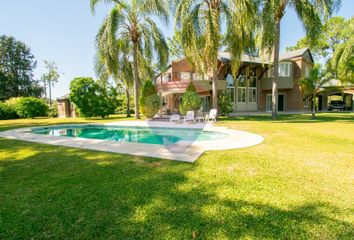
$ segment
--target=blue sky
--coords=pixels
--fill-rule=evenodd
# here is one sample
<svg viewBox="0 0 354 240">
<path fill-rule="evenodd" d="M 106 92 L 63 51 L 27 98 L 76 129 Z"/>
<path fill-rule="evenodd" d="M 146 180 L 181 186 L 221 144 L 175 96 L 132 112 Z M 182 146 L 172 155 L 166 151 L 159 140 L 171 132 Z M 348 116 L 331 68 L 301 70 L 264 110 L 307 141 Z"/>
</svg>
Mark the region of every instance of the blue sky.
<svg viewBox="0 0 354 240">
<path fill-rule="evenodd" d="M 109 10 L 109 6 L 102 4 L 99 5 L 94 16 L 91 13 L 88 0 L 0 0 L 0 34 L 11 35 L 17 39 L 24 42 L 30 47 L 38 62 L 34 77 L 39 78 L 44 71 L 43 62 L 45 59 L 55 61 L 62 75 L 58 84 L 56 84 L 53 90 L 53 97 L 60 97 L 69 91 L 69 86 L 70 82 L 74 77 L 81 76 L 90 76 L 94 77 L 93 60 L 95 52 L 94 43 L 95 36 L 100 25 L 103 19 Z M 302 27 L 293 11 L 288 11 L 284 17 L 282 22 L 281 43 L 281 50 L 285 51 L 286 46 L 294 45 L 304 34 Z M 348 18 L 353 16 L 354 0 L 343 0 L 342 9 L 336 14 Z M 166 37 L 172 36 L 173 32 L 172 23 L 170 27 L 162 26 Z"/>
</svg>

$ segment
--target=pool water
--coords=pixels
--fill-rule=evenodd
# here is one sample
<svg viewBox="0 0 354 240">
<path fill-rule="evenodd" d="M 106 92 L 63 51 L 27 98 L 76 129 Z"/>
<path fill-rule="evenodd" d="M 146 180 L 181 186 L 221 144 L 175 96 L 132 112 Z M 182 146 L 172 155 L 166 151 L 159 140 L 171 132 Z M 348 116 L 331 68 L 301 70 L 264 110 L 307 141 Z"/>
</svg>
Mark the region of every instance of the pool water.
<svg viewBox="0 0 354 240">
<path fill-rule="evenodd" d="M 227 137 L 228 135 L 223 133 L 208 131 L 204 131 L 200 129 L 172 128 L 129 127 L 123 126 L 71 126 L 67 127 L 53 127 L 36 129 L 32 130 L 34 133 L 39 134 L 55 136 L 76 137 L 83 138 L 107 140 L 122 142 L 128 142 L 141 143 L 165 145 L 170 145 L 182 141 L 207 141 L 221 139 Z"/>
</svg>

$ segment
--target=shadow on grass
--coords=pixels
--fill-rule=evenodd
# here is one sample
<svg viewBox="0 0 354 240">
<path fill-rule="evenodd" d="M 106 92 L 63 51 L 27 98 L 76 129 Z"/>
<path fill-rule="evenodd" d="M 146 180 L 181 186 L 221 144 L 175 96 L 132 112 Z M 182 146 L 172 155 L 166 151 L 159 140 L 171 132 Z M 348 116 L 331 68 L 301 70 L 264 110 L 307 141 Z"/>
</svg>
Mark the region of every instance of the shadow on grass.
<svg viewBox="0 0 354 240">
<path fill-rule="evenodd" d="M 311 119 L 311 114 L 293 114 L 279 115 L 277 120 L 273 120 L 270 115 L 261 115 L 245 116 L 225 117 L 221 117 L 220 120 L 223 121 L 262 121 L 266 122 L 287 123 L 304 123 L 337 122 L 337 121 L 342 122 L 354 123 L 354 113 L 317 113 L 315 119 Z"/>
<path fill-rule="evenodd" d="M 226 199 L 218 197 L 218 187 L 234 187 L 226 180 L 215 184 L 210 176 L 201 175 L 197 182 L 190 175 L 198 174 L 198 164 L 187 164 L 141 157 L 136 157 L 37 144 L 0 138 L 0 190 L 1 194 L 0 217 L 0 239 L 26 238 L 117 239 L 189 239 L 193 236 L 203 239 L 269 238 L 296 239 L 320 238 L 349 239 L 353 236 L 353 225 L 333 218 L 329 213 L 338 212 L 336 207 L 320 202 L 313 202 L 284 209 L 257 201 L 243 200 L 236 197 Z"/>
</svg>

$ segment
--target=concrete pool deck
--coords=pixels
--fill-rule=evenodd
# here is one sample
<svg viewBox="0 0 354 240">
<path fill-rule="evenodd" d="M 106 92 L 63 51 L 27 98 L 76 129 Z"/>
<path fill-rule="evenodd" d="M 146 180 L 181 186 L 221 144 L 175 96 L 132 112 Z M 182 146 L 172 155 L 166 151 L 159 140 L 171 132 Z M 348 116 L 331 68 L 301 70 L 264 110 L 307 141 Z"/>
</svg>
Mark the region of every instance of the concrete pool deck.
<svg viewBox="0 0 354 240">
<path fill-rule="evenodd" d="M 209 131 L 223 133 L 229 136 L 222 139 L 206 141 L 180 141 L 174 144 L 167 146 L 163 145 L 126 142 L 118 142 L 105 140 L 59 136 L 55 136 L 36 134 L 31 131 L 36 127 L 16 129 L 0 132 L 0 137 L 46 144 L 94 150 L 134 155 L 143 156 L 188 162 L 195 162 L 205 151 L 212 150 L 238 149 L 253 146 L 261 143 L 264 139 L 259 135 L 243 131 L 229 129 L 225 127 L 218 127 L 208 123 L 180 124 L 166 122 L 148 121 L 119 121 L 102 124 L 81 124 L 59 125 L 46 126 L 50 128 L 68 126 L 121 126 L 138 127 L 181 128 L 202 129 L 205 131 Z M 39 130 L 47 127 L 37 127 Z"/>
</svg>

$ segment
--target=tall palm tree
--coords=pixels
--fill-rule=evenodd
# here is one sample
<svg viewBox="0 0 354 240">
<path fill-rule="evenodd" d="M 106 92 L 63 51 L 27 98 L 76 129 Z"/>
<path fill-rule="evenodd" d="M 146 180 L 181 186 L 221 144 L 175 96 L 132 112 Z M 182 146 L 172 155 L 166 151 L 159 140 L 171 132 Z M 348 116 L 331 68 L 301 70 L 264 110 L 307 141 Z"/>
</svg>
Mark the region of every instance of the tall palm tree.
<svg viewBox="0 0 354 240">
<path fill-rule="evenodd" d="M 55 62 L 53 61 L 44 60 L 44 64 L 46 69 L 47 69 L 47 73 L 43 74 L 41 77 L 41 79 L 47 84 L 43 85 L 45 86 L 45 97 L 46 95 L 47 87 L 48 85 L 49 93 L 49 103 L 51 107 L 52 105 L 52 97 L 51 90 L 53 86 L 54 88 L 54 84 L 58 82 L 60 77 L 60 72 L 59 74 L 58 69 Z"/>
<path fill-rule="evenodd" d="M 309 97 L 312 101 L 312 118 L 315 119 L 315 112 L 316 98 L 319 91 L 332 79 L 333 79 L 331 74 L 327 73 L 322 69 L 321 70 L 321 66 L 316 64 L 312 70 L 310 72 L 309 76 L 304 78 L 299 81 L 301 88 L 305 94 L 305 97 Z M 341 89 L 335 86 L 330 86 L 326 89 L 330 91 L 333 90 L 341 91 Z"/>
<path fill-rule="evenodd" d="M 349 26 L 344 33 L 347 37 L 347 39 L 341 43 L 334 47 L 333 56 L 330 62 L 330 66 L 335 69 L 331 69 L 336 73 L 336 75 L 341 81 L 354 83 L 354 16 L 346 22 Z"/>
<path fill-rule="evenodd" d="M 127 117 L 130 117 L 130 91 L 132 87 L 134 81 L 133 77 L 133 73 L 131 61 L 128 60 L 128 52 L 126 48 L 125 51 L 118 52 L 117 50 L 118 55 L 114 57 L 110 54 L 106 52 L 102 48 L 102 37 L 99 33 L 97 36 L 97 55 L 95 64 L 96 72 L 101 82 L 105 84 L 109 78 L 113 79 L 117 86 L 123 86 L 125 92 L 127 107 Z M 117 48 L 118 46 L 118 40 L 117 42 Z"/>
<path fill-rule="evenodd" d="M 322 28 L 322 17 L 329 17 L 340 5 L 342 0 L 261 0 L 260 8 L 262 12 L 260 16 L 261 20 L 261 25 L 259 39 L 260 48 L 265 51 L 273 54 L 273 70 L 272 93 L 272 118 L 277 119 L 277 83 L 279 75 L 278 69 L 279 69 L 280 28 L 282 19 L 287 9 L 291 8 L 294 9 L 303 26 L 310 41 L 315 40 Z"/>
<path fill-rule="evenodd" d="M 139 118 L 139 74 L 140 70 L 139 65 L 151 62 L 155 54 L 160 67 L 166 65 L 169 57 L 167 44 L 162 33 L 151 16 L 155 16 L 167 24 L 169 15 L 168 5 L 162 0 L 133 0 L 129 1 L 123 0 L 91 0 L 91 9 L 94 11 L 96 5 L 100 2 L 106 2 L 115 3 L 109 14 L 104 21 L 99 31 L 99 35 L 101 35 L 101 49 L 106 53 L 110 54 L 113 61 L 117 61 L 118 52 L 123 50 L 124 44 L 117 46 L 117 39 L 122 39 L 124 43 L 128 40 L 131 51 L 128 58 L 132 59 L 133 65 L 134 92 L 135 118 Z M 144 59 L 144 63 L 140 62 Z"/>
<path fill-rule="evenodd" d="M 185 54 L 194 67 L 199 71 L 206 73 L 211 72 L 212 86 L 212 102 L 213 108 L 218 108 L 218 89 L 217 85 L 218 71 L 218 53 L 223 42 L 231 55 L 231 61 L 233 74 L 237 72 L 241 56 L 244 50 L 251 45 L 252 35 L 257 14 L 257 8 L 256 1 L 251 0 L 174 0 L 174 4 L 176 15 L 175 15 L 177 26 L 181 32 L 181 39 Z M 226 23 L 226 28 L 223 27 L 223 23 Z"/>
</svg>

